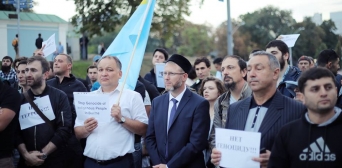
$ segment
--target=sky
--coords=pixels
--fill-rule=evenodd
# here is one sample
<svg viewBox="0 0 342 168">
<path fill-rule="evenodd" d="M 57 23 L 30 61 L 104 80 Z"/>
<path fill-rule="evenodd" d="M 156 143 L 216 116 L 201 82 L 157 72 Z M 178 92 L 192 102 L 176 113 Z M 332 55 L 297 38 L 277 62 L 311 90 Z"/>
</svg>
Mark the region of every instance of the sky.
<svg viewBox="0 0 342 168">
<path fill-rule="evenodd" d="M 292 10 L 292 15 L 296 20 L 297 22 L 302 21 L 305 16 L 312 16 L 316 13 L 321 13 L 324 21 L 330 19 L 330 12 L 342 11 L 342 0 L 274 0 L 230 0 L 231 18 L 236 19 L 241 15 L 250 12 L 257 10 L 266 6 L 271 5 L 279 8 L 283 10 Z M 198 1 L 200 0 L 192 0 L 191 4 L 190 11 L 192 11 L 191 15 L 186 17 L 186 19 L 194 23 L 201 24 L 208 23 L 215 27 L 219 26 L 221 23 L 227 19 L 227 4 L 226 0 L 222 2 L 218 0 L 204 0 L 204 4 L 199 8 Z M 67 21 L 74 15 L 76 14 L 74 2 L 71 0 L 35 0 L 39 4 L 32 9 L 37 13 L 46 14 L 53 14 L 58 16 Z"/>
</svg>

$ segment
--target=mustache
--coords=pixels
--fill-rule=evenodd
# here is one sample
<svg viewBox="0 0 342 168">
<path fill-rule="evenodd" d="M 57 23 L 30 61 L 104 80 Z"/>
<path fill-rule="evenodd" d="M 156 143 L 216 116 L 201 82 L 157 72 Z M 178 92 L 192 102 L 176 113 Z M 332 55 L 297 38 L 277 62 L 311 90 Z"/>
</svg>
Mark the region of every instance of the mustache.
<svg viewBox="0 0 342 168">
<path fill-rule="evenodd" d="M 247 81 L 252 82 L 257 82 L 259 81 L 255 78 L 251 78 Z"/>
<path fill-rule="evenodd" d="M 224 78 L 224 80 L 229 79 L 233 79 L 233 78 L 227 75 L 225 75 Z"/>
</svg>

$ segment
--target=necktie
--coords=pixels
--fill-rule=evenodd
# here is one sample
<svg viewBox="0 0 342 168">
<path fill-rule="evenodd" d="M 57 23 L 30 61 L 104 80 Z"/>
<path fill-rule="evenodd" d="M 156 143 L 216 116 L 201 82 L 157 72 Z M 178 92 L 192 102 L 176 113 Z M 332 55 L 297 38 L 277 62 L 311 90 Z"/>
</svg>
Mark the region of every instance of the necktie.
<svg viewBox="0 0 342 168">
<path fill-rule="evenodd" d="M 170 119 L 169 117 L 168 129 L 168 131 L 174 118 L 174 116 L 176 112 L 177 106 L 177 102 L 179 102 L 175 99 L 173 98 L 171 99 L 173 103 L 173 107 L 171 108 Z M 167 137 L 166 144 L 166 153 L 165 155 L 167 159 L 168 156 L 168 139 Z"/>
<path fill-rule="evenodd" d="M 176 112 L 177 107 L 177 103 L 178 101 L 176 99 L 172 98 L 171 101 L 173 102 L 173 106 L 171 110 L 169 121 L 168 128 L 169 129 L 174 118 L 174 116 Z"/>
</svg>

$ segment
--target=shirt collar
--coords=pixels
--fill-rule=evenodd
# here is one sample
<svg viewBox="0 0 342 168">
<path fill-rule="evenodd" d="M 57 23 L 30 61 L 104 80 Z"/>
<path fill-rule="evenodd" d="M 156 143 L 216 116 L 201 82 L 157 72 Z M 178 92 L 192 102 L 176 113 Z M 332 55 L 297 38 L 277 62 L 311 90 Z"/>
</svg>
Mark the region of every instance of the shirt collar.
<svg viewBox="0 0 342 168">
<path fill-rule="evenodd" d="M 171 92 L 169 92 L 169 100 L 170 102 L 172 98 L 176 99 L 179 103 L 182 98 L 187 88 L 185 86 L 184 89 L 177 97 L 173 97 L 171 94 Z"/>
<path fill-rule="evenodd" d="M 120 93 L 120 89 L 122 89 L 122 85 L 120 83 L 113 91 L 106 93 L 103 92 L 102 90 L 102 86 L 99 87 L 98 90 L 95 91 L 95 93 L 105 94 L 107 94 L 111 95 L 115 93 L 116 92 Z"/>
<path fill-rule="evenodd" d="M 273 98 L 276 93 L 264 103 L 262 105 L 258 105 L 255 101 L 254 96 L 252 96 L 251 105 L 250 104 L 250 109 L 255 108 L 259 106 L 267 108 L 269 108 L 269 107 L 271 104 Z"/>
</svg>

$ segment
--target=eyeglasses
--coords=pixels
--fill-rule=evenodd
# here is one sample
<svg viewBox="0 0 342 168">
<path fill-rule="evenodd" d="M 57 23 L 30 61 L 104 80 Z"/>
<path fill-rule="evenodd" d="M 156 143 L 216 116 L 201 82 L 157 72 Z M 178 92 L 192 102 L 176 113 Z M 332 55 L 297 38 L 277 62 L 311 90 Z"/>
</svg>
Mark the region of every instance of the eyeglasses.
<svg viewBox="0 0 342 168">
<path fill-rule="evenodd" d="M 186 73 L 180 73 L 166 72 L 161 73 L 164 75 L 162 76 L 165 76 L 170 75 L 168 76 L 182 75 Z"/>
</svg>

